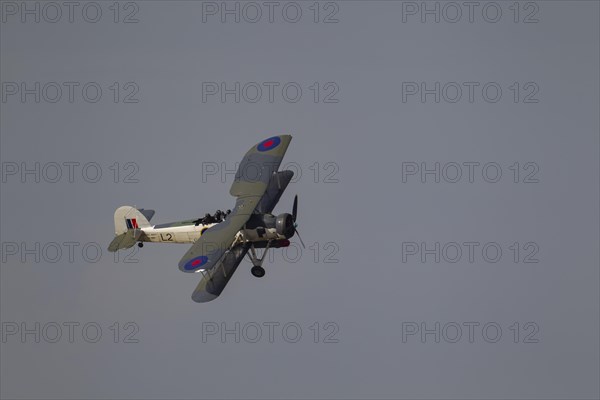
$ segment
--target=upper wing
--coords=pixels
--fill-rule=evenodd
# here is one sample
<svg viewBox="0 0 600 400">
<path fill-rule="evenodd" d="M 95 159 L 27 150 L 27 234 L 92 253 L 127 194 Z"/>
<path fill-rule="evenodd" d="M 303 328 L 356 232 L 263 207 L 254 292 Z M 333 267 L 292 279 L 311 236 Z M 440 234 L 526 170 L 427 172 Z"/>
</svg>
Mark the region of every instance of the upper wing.
<svg viewBox="0 0 600 400">
<path fill-rule="evenodd" d="M 256 212 L 263 214 L 272 212 L 294 175 L 292 171 L 287 170 L 281 171 L 272 176 L 267 188 L 256 208 Z"/>
<path fill-rule="evenodd" d="M 207 302 L 213 300 L 219 296 L 231 278 L 233 274 L 244 257 L 248 250 L 248 245 L 240 244 L 235 246 L 224 256 L 219 264 L 212 270 L 206 273 L 195 289 L 192 295 L 192 299 L 196 302 Z"/>
<path fill-rule="evenodd" d="M 277 172 L 283 158 L 292 138 L 291 135 L 281 135 L 266 139 L 251 148 L 245 155 L 240 164 L 233 183 L 230 190 L 230 194 L 236 197 L 244 195 L 255 195 L 262 196 L 273 174 Z"/>
<path fill-rule="evenodd" d="M 244 196 L 237 199 L 236 205 L 232 213 L 228 215 L 225 221 L 215 225 L 207 230 L 192 246 L 179 262 L 179 269 L 184 272 L 197 272 L 200 270 L 209 270 L 216 266 L 220 260 L 230 248 L 234 241 L 236 235 L 250 217 L 254 209 L 260 200 L 260 196 Z"/>
</svg>

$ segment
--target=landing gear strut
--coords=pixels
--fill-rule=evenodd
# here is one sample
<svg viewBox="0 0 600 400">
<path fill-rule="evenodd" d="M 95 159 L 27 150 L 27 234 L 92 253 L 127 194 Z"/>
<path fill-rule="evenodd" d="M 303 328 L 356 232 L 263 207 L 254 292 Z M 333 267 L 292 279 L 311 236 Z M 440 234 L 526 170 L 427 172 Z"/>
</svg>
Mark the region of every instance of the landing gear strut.
<svg viewBox="0 0 600 400">
<path fill-rule="evenodd" d="M 248 254 L 253 266 L 251 270 L 252 275 L 259 278 L 264 276 L 266 272 L 262 265 L 267 253 L 271 243 L 271 241 L 269 241 L 266 246 L 261 258 L 258 258 L 253 244 L 250 248 Z"/>
</svg>

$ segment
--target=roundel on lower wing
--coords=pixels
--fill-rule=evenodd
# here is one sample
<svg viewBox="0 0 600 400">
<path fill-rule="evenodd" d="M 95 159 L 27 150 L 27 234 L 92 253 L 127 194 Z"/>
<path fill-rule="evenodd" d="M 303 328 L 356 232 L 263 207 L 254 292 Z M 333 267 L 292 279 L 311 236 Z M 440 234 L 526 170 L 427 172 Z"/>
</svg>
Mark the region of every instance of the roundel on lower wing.
<svg viewBox="0 0 600 400">
<path fill-rule="evenodd" d="M 184 269 L 187 271 L 192 271 L 200 268 L 208 262 L 208 257 L 206 256 L 200 256 L 194 258 L 190 260 L 184 265 Z"/>
<path fill-rule="evenodd" d="M 278 146 L 281 142 L 281 141 L 280 137 L 276 136 L 269 138 L 258 144 L 257 149 L 257 150 L 262 152 L 271 150 Z"/>
</svg>

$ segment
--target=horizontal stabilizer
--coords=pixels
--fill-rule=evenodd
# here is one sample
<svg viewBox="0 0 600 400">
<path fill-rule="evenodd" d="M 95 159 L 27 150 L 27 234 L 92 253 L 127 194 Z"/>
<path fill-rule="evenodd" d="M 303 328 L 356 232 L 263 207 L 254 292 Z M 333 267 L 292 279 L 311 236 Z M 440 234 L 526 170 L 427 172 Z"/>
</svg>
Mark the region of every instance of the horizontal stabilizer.
<svg viewBox="0 0 600 400">
<path fill-rule="evenodd" d="M 121 249 L 127 249 L 133 247 L 139 239 L 144 232 L 140 230 L 133 231 L 135 230 L 130 230 L 122 234 L 118 235 L 113 239 L 108 248 L 108 252 L 115 252 Z"/>
<path fill-rule="evenodd" d="M 149 221 L 150 221 L 154 215 L 155 214 L 155 210 L 138 209 L 139 212 L 143 215 L 144 215 L 148 222 Z"/>
</svg>

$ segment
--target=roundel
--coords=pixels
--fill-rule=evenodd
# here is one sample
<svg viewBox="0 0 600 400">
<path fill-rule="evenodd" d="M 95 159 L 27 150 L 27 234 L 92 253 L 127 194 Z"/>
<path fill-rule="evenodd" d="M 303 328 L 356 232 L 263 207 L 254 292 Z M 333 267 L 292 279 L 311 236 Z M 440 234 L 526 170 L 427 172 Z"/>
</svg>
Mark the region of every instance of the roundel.
<svg viewBox="0 0 600 400">
<path fill-rule="evenodd" d="M 281 142 L 281 141 L 280 137 L 276 136 L 269 138 L 258 144 L 257 149 L 257 150 L 262 152 L 271 150 L 278 146 Z"/>
<path fill-rule="evenodd" d="M 200 256 L 189 260 L 184 266 L 185 271 L 190 271 L 195 270 L 200 268 L 208 262 L 208 257 L 206 256 Z"/>
</svg>

